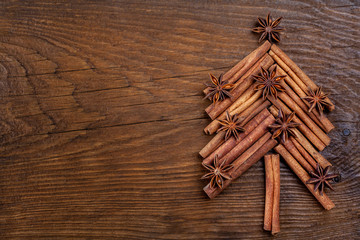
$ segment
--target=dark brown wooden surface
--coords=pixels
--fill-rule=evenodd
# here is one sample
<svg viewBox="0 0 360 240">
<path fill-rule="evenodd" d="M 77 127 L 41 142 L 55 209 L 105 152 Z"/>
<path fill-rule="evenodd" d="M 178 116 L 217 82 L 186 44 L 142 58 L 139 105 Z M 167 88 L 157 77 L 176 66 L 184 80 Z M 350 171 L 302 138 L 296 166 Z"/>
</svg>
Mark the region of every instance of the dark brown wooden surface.
<svg viewBox="0 0 360 240">
<path fill-rule="evenodd" d="M 359 196 L 360 192 L 359 119 L 360 112 L 359 51 L 360 8 L 357 0 L 321 1 L 207 1 L 155 1 L 63 1 L 0 1 L 0 146 L 1 150 L 0 173 L 0 239 L 258 239 L 271 238 L 270 234 L 262 230 L 264 205 L 264 164 L 260 161 L 215 199 L 210 201 L 201 190 L 205 183 L 198 179 L 204 174 L 197 152 L 212 138 L 203 134 L 203 129 L 210 121 L 203 110 L 210 102 L 202 100 L 202 90 L 210 72 L 217 74 L 228 69 L 258 46 L 257 35 L 250 33 L 257 16 L 265 16 L 269 11 L 274 16 L 284 16 L 283 25 L 286 29 L 280 46 L 315 82 L 329 92 L 337 110 L 327 115 L 337 128 L 329 134 L 333 141 L 323 152 L 342 175 L 342 181 L 335 185 L 336 192 L 327 191 L 337 207 L 330 211 L 325 211 L 285 164 L 281 163 L 281 195 L 280 212 L 281 232 L 276 239 L 360 239 L 359 219 L 360 215 Z"/>
</svg>

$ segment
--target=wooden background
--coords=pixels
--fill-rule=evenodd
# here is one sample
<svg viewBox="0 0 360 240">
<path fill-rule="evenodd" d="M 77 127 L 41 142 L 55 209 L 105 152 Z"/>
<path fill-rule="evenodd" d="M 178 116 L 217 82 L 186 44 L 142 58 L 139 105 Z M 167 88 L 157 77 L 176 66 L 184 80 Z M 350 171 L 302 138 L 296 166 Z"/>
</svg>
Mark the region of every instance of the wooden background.
<svg viewBox="0 0 360 240">
<path fill-rule="evenodd" d="M 335 209 L 326 212 L 285 164 L 281 162 L 281 232 L 276 239 L 360 239 L 360 211 L 359 194 L 360 164 L 359 147 L 360 83 L 359 79 L 360 3 L 356 0 L 322 1 L 318 0 L 246 1 L 69 1 L 14 1 L 0 2 L 0 145 L 1 149 L 0 172 L 0 239 L 259 239 L 272 238 L 269 233 L 262 230 L 264 205 L 264 164 L 260 161 L 215 199 L 210 201 L 201 189 L 206 184 L 199 179 L 204 173 L 197 152 L 212 138 L 203 134 L 203 129 L 210 121 L 203 110 L 210 103 L 202 98 L 203 83 L 209 80 L 208 73 L 218 74 L 228 69 L 258 46 L 257 35 L 250 33 L 258 17 L 271 12 L 274 17 L 283 16 L 282 26 L 287 29 L 279 46 L 319 85 L 323 86 L 336 104 L 336 110 L 327 115 L 337 128 L 329 134 L 333 141 L 323 152 L 342 175 L 342 181 L 335 185 L 336 192 L 327 191 L 336 205 Z"/>
</svg>

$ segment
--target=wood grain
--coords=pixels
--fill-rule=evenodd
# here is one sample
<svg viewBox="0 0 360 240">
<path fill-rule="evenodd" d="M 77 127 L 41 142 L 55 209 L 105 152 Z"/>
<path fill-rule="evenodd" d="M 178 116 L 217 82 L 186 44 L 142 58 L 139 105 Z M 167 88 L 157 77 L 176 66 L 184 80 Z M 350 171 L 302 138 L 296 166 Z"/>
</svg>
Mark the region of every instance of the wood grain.
<svg viewBox="0 0 360 240">
<path fill-rule="evenodd" d="M 359 2 L 350 0 L 328 1 L 313 0 L 295 1 L 195 1 L 28 1 L 9 0 L 0 2 L 0 147 L 1 151 L 0 174 L 0 239 L 263 239 L 271 236 L 262 230 L 264 202 L 264 168 L 262 160 L 256 164 L 217 198 L 210 201 L 201 190 L 205 183 L 199 180 L 204 171 L 197 153 L 212 138 L 203 134 L 202 130 L 210 121 L 203 112 L 209 102 L 202 100 L 203 83 L 207 81 L 209 71 L 217 75 L 229 69 L 258 46 L 256 35 L 250 32 L 258 16 L 265 16 L 269 11 L 274 16 L 284 16 L 282 26 L 286 28 L 280 47 L 317 84 L 330 94 L 337 108 L 327 116 L 336 128 L 330 134 L 332 141 L 323 153 L 342 175 L 342 181 L 335 185 L 336 192 L 327 192 L 337 207 L 330 211 L 324 210 L 285 164 L 281 162 L 281 190 L 280 215 L 281 231 L 277 239 L 354 239 L 359 237 L 360 152 L 359 145 L 360 113 L 359 52 Z"/>
</svg>

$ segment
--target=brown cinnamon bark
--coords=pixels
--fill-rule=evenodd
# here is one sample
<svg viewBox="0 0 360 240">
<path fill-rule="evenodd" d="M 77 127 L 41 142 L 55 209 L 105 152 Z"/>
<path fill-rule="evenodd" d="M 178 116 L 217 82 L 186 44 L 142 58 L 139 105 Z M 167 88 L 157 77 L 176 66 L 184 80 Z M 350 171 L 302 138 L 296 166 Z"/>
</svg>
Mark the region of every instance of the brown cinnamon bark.
<svg viewBox="0 0 360 240">
<path fill-rule="evenodd" d="M 242 83 L 248 78 L 251 76 L 252 76 L 252 74 L 259 66 L 265 59 L 269 59 L 269 55 L 267 53 L 259 59 L 242 77 L 235 83 L 231 92 L 236 90 L 234 89 L 237 89 L 238 92 L 240 90 L 236 88 L 239 88 L 240 84 L 243 85 Z M 223 102 L 216 102 L 218 103 L 215 104 L 213 103 L 206 108 L 205 110 L 208 114 L 211 117 L 209 114 L 212 111 L 219 105 Z M 250 82 L 246 82 L 245 86 L 242 87 L 241 91 L 243 92 L 239 93 L 239 96 L 250 86 L 248 85 L 252 83 Z M 237 98 L 236 96 L 235 99 L 232 93 L 232 97 L 223 101 L 231 102 L 231 103 L 235 101 Z M 227 106 L 223 108 L 225 109 L 229 107 Z M 271 59 L 272 61 L 274 60 L 272 59 Z"/>
<path fill-rule="evenodd" d="M 332 164 L 319 153 L 305 137 L 296 129 L 294 130 L 297 136 L 297 140 L 320 165 L 324 168 L 328 166 L 332 166 Z"/>
<path fill-rule="evenodd" d="M 199 155 L 203 157 L 204 158 L 208 156 L 210 154 L 216 149 L 221 146 L 224 142 L 225 134 L 225 132 L 220 132 L 214 136 L 207 144 L 204 148 L 200 150 Z"/>
<path fill-rule="evenodd" d="M 300 143 L 295 138 L 291 136 L 290 139 L 290 140 L 294 145 L 300 153 L 313 168 L 315 169 L 317 164 L 316 162 L 306 150 L 307 149 L 304 149 Z"/>
<path fill-rule="evenodd" d="M 281 100 L 290 108 L 294 111 L 299 118 L 306 124 L 308 128 L 312 130 L 312 131 L 326 146 L 330 144 L 331 139 L 326 135 L 326 133 L 321 130 L 310 118 L 307 113 L 304 112 L 294 100 L 292 100 L 286 92 L 283 92 L 278 95 Z"/>
<path fill-rule="evenodd" d="M 261 98 L 255 102 L 255 103 L 250 106 L 243 112 L 242 113 L 243 116 L 248 116 L 242 121 L 241 125 L 244 125 L 249 121 L 261 111 L 266 108 L 270 106 L 271 103 L 267 100 L 266 101 Z"/>
<path fill-rule="evenodd" d="M 273 235 L 280 232 L 280 221 L 279 216 L 280 208 L 279 210 L 280 200 L 280 158 L 278 154 L 273 154 L 272 157 L 272 166 L 273 172 L 274 184 L 273 193 L 274 191 L 273 199 L 272 220 L 272 235 Z"/>
<path fill-rule="evenodd" d="M 265 185 L 266 183 L 265 192 L 265 202 L 264 221 L 264 230 L 271 231 L 272 225 L 272 219 L 274 192 L 274 180 L 272 162 L 272 154 L 268 154 L 264 156 L 265 172 Z"/>
<path fill-rule="evenodd" d="M 231 115 L 238 114 L 241 116 L 241 113 L 253 104 L 257 100 L 258 100 L 261 95 L 260 91 L 256 92 L 255 92 L 253 88 L 253 85 L 251 85 L 231 106 L 207 126 L 204 131 L 210 133 L 209 129 L 211 129 L 211 132 L 215 132 L 221 125 L 220 126 L 219 120 L 223 120 L 226 119 L 226 111 L 228 111 Z"/>
<path fill-rule="evenodd" d="M 307 127 L 297 116 L 296 116 L 293 118 L 294 122 L 302 124 L 297 128 L 321 151 L 327 146 Z M 278 110 L 280 107 L 285 114 L 290 114 L 292 111 L 279 99 L 275 99 L 274 97 L 270 96 L 268 96 L 268 99 L 275 105 Z M 275 117 L 277 117 L 277 113 L 275 113 L 271 112 L 273 113 Z"/>
<path fill-rule="evenodd" d="M 235 160 L 234 160 L 232 164 L 234 165 L 234 170 L 236 173 L 236 169 L 239 167 L 253 154 L 269 139 L 271 138 L 271 134 L 268 132 L 267 132 L 257 141 L 249 148 Z M 230 174 L 232 177 L 232 172 Z"/>
<path fill-rule="evenodd" d="M 264 102 L 264 100 L 258 98 L 259 95 L 257 93 L 253 95 L 252 95 L 247 101 L 236 109 L 229 113 L 232 115 L 237 114 L 239 114 L 239 117 L 244 117 L 244 119 L 242 123 L 242 125 L 244 125 L 254 116 L 259 112 L 266 107 L 266 105 L 265 107 L 260 104 Z M 225 118 L 226 113 L 224 111 L 224 113 L 220 115 L 217 119 L 213 120 L 209 125 L 205 127 L 204 131 L 208 134 L 212 134 L 216 132 L 221 125 L 218 120 L 226 119 Z M 250 116 L 248 115 L 252 114 L 252 110 L 255 111 L 256 109 L 255 115 Z"/>
<path fill-rule="evenodd" d="M 293 101 L 296 102 L 301 109 L 308 114 L 313 121 L 323 130 L 325 131 L 325 128 L 319 119 L 315 116 L 313 112 L 308 113 L 308 108 L 306 105 L 299 97 L 288 85 L 286 82 L 288 82 L 289 77 L 279 66 L 275 64 L 277 67 L 276 71 L 277 75 L 282 75 L 286 76 L 284 80 L 280 82 L 280 85 L 283 86 L 286 92 Z"/>
<path fill-rule="evenodd" d="M 284 143 L 282 143 L 285 148 L 290 152 L 299 163 L 307 172 L 314 171 L 314 169 L 306 160 L 302 155 L 297 149 L 290 139 L 289 139 Z"/>
<path fill-rule="evenodd" d="M 261 68 L 262 67 L 266 69 L 270 67 L 273 63 L 274 62 L 272 58 L 267 54 L 265 54 L 263 60 L 259 60 L 250 70 L 249 68 L 249 73 L 247 77 L 244 79 L 240 79 L 236 84 L 231 92 L 232 98 L 232 99 L 228 98 L 221 102 L 217 102 L 216 104 L 212 104 L 208 107 L 207 107 L 205 111 L 207 112 L 211 119 L 215 119 L 217 117 L 229 107 L 236 99 L 240 97 L 243 92 L 253 83 L 253 79 L 252 75 L 255 75 L 259 73 Z"/>
<path fill-rule="evenodd" d="M 335 205 L 328 197 L 325 193 L 322 195 L 320 195 L 319 191 L 314 192 L 314 185 L 312 184 L 306 184 L 306 183 L 310 178 L 309 174 L 307 173 L 295 159 L 280 143 L 279 145 L 278 145 L 274 148 L 284 159 L 289 166 L 293 171 L 319 202 L 326 210 L 328 210 L 332 209 Z"/>
<path fill-rule="evenodd" d="M 229 186 L 232 181 L 239 177 L 253 165 L 258 161 L 269 151 L 277 144 L 277 141 L 271 138 L 270 138 L 260 148 L 257 148 L 254 153 L 244 161 L 243 160 L 243 159 L 237 163 L 243 162 L 240 166 L 236 166 L 235 168 L 231 170 L 231 174 L 232 178 L 233 179 L 224 181 L 224 185 L 222 189 L 218 188 L 211 188 L 209 184 L 203 189 L 208 196 L 209 198 L 213 198 L 217 196 L 218 194 L 222 192 L 222 190 Z M 254 152 L 251 148 L 255 147 L 256 142 L 252 147 L 247 150 L 250 151 Z M 243 157 L 242 156 L 246 154 L 246 152 L 245 151 L 238 159 Z M 260 141 L 259 139 L 258 142 Z"/>
<path fill-rule="evenodd" d="M 307 139 L 298 129 L 294 129 L 294 131 L 296 135 L 296 140 L 300 143 L 303 148 L 305 148 L 308 153 L 324 168 L 327 166 L 331 166 L 332 164 L 329 162 L 317 151 L 315 149 L 312 145 Z M 275 116 L 273 117 L 277 117 L 278 113 L 278 109 L 274 106 L 270 106 L 272 107 L 269 107 L 270 112 Z"/>
<path fill-rule="evenodd" d="M 234 103 L 226 110 L 232 113 L 240 113 L 243 111 L 258 99 L 261 95 L 261 92 L 259 95 L 259 91 L 255 91 L 254 88 L 254 84 L 252 84 Z M 223 112 L 217 119 L 223 115 L 225 114 Z"/>
<path fill-rule="evenodd" d="M 270 42 L 266 41 L 259 47 L 248 55 L 243 59 L 227 72 L 223 75 L 223 80 L 227 80 L 230 83 L 234 83 L 252 67 L 260 58 L 264 56 L 265 53 L 269 50 L 271 46 Z M 204 90 L 205 95 L 209 93 L 209 87 Z"/>
<path fill-rule="evenodd" d="M 275 119 L 273 115 L 270 115 L 264 120 L 253 130 L 240 142 L 232 149 L 226 154 L 218 160 L 220 165 L 223 161 L 227 162 L 224 164 L 230 164 L 246 150 L 255 142 L 267 132 L 268 132 L 268 126 L 274 123 Z M 207 158 L 203 160 L 203 163 L 207 164 L 211 164 L 213 159 L 211 158 Z"/>
<path fill-rule="evenodd" d="M 282 85 L 285 87 L 286 91 L 289 95 L 301 108 L 304 112 L 308 112 L 310 105 L 306 100 L 300 99 L 306 97 L 307 95 L 283 69 L 279 66 L 278 65 L 277 70 L 277 71 L 279 75 L 284 75 L 286 76 L 285 81 L 288 85 Z M 317 109 L 313 109 L 312 112 L 308 113 L 311 118 L 312 119 L 327 133 L 328 133 L 335 128 L 333 124 L 330 121 L 325 115 L 320 115 L 320 114 Z"/>
<path fill-rule="evenodd" d="M 245 131 L 239 134 L 239 141 L 238 141 L 233 137 L 229 138 L 225 143 L 224 140 L 224 136 L 223 138 L 215 137 L 220 134 L 218 134 L 201 150 L 199 154 L 204 157 L 210 158 L 211 160 L 212 161 L 216 153 L 220 158 L 223 156 L 228 152 L 240 141 L 248 134 L 254 129 L 265 119 L 269 116 L 270 116 L 270 112 L 266 109 L 264 109 L 243 127 Z M 222 144 L 221 146 L 217 148 L 220 144 Z"/>
<path fill-rule="evenodd" d="M 269 53 L 276 61 L 293 79 L 297 77 L 298 78 L 305 84 L 302 85 L 308 86 L 313 90 L 314 90 L 318 88 L 316 84 L 294 63 L 279 47 L 274 44 L 271 47 L 271 51 L 269 51 Z M 331 105 L 327 108 L 331 111 L 335 109 L 335 105 L 331 102 L 329 98 L 326 98 L 326 101 Z M 308 87 L 304 87 L 299 85 L 306 93 Z M 275 57 L 277 56 L 278 58 Z"/>
</svg>

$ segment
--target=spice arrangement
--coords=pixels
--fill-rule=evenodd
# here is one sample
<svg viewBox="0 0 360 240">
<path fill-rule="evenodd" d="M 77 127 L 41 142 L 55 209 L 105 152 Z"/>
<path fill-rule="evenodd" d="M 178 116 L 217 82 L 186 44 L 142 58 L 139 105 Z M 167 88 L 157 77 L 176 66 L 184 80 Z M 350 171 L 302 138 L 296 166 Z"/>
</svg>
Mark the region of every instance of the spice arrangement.
<svg viewBox="0 0 360 240">
<path fill-rule="evenodd" d="M 339 175 L 330 172 L 332 164 L 319 153 L 330 143 L 330 139 L 326 134 L 335 128 L 323 112 L 332 111 L 335 107 L 326 94 L 276 45 L 280 40 L 280 32 L 285 30 L 279 26 L 282 18 L 273 21 L 269 14 L 266 19 L 258 18 L 258 26 L 252 30 L 261 34 L 258 42 L 263 42 L 261 46 L 255 50 L 228 71 L 217 78 L 210 73 L 211 82 L 204 91 L 205 97 L 212 102 L 205 110 L 213 121 L 203 130 L 208 134 L 216 134 L 212 139 L 199 153 L 204 158 L 202 164 L 209 172 L 202 177 L 211 181 L 203 188 L 210 199 L 215 197 L 260 159 L 264 159 L 265 164 L 266 186 L 264 220 L 264 229 L 270 231 L 274 234 L 280 232 L 279 210 L 280 196 L 280 158 L 286 163 L 325 209 L 330 210 L 335 206 L 325 192 L 325 186 L 333 190 L 331 184 Z"/>
</svg>

